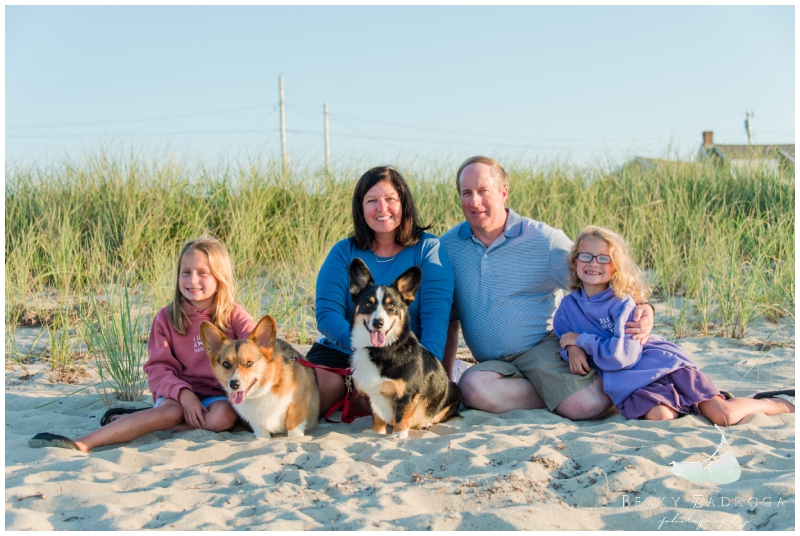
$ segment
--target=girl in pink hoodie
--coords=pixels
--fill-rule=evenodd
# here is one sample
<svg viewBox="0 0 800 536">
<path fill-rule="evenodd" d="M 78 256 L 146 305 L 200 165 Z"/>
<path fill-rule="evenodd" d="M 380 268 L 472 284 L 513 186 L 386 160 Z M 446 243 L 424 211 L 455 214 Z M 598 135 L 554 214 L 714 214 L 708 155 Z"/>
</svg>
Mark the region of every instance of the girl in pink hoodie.
<svg viewBox="0 0 800 536">
<path fill-rule="evenodd" d="M 199 324 L 205 320 L 213 323 L 233 339 L 245 338 L 254 328 L 255 323 L 248 313 L 236 303 L 232 265 L 226 248 L 217 240 L 204 235 L 185 244 L 179 255 L 174 299 L 156 314 L 150 334 L 148 349 L 149 358 L 144 366 L 155 407 L 131 411 L 116 407 L 108 411 L 101 422 L 105 426 L 73 441 L 66 437 L 48 433 L 38 434 L 28 442 L 31 447 L 51 446 L 75 449 L 88 452 L 95 447 L 129 442 L 148 433 L 163 430 L 180 431 L 192 429 L 204 429 L 216 432 L 228 430 L 237 422 L 238 417 L 213 373 L 199 335 Z M 115 421 L 110 418 L 119 415 Z"/>
</svg>

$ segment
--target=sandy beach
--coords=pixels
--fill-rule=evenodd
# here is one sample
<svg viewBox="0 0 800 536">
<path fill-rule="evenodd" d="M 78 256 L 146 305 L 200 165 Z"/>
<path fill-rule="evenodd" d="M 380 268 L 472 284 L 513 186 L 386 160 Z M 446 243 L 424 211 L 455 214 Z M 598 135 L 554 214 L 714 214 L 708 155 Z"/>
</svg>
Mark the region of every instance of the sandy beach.
<svg viewBox="0 0 800 536">
<path fill-rule="evenodd" d="M 309 437 L 258 439 L 246 430 L 216 434 L 203 431 L 151 434 L 126 445 L 100 448 L 89 454 L 57 448 L 30 449 L 27 442 L 35 433 L 48 431 L 76 437 L 96 428 L 106 407 L 91 383 L 97 379 L 93 371 L 77 385 L 50 383 L 44 364 L 35 361 L 24 369 L 7 362 L 5 373 L 5 530 L 508 530 L 793 530 L 795 525 L 795 415 L 752 415 L 743 424 L 723 430 L 741 469 L 741 478 L 730 484 L 694 483 L 670 472 L 670 462 L 703 461 L 719 447 L 722 435 L 704 418 L 691 416 L 668 422 L 627 421 L 619 414 L 600 421 L 572 422 L 543 410 L 516 411 L 498 415 L 465 409 L 459 417 L 425 431 L 412 431 L 409 440 L 397 440 L 370 433 L 371 418 L 362 418 L 349 425 L 321 422 Z M 794 328 L 761 322 L 743 340 L 695 336 L 677 341 L 719 387 L 741 396 L 795 385 Z M 657 304 L 656 332 L 670 335 L 661 304 Z M 17 339 L 23 344 L 30 333 L 19 328 Z M 114 404 L 133 406 L 151 404 L 149 392 L 142 403 Z"/>
</svg>

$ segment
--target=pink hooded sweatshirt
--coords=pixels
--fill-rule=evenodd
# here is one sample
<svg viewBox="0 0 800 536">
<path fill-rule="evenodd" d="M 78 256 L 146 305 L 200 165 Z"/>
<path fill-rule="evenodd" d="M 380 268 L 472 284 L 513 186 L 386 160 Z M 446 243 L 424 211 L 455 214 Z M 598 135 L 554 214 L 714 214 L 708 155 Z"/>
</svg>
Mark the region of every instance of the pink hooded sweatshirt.
<svg viewBox="0 0 800 536">
<path fill-rule="evenodd" d="M 167 397 L 177 401 L 179 392 L 183 388 L 187 388 L 200 399 L 216 396 L 226 396 L 225 392 L 212 372 L 209 358 L 206 353 L 199 335 L 199 324 L 205 320 L 211 322 L 209 310 L 199 311 L 185 301 L 182 306 L 190 321 L 186 334 L 182 335 L 176 332 L 169 319 L 167 307 L 161 309 L 155 317 L 151 331 L 147 350 L 149 358 L 143 367 L 148 379 L 148 385 L 155 401 L 160 397 Z M 230 329 L 226 334 L 227 338 L 235 339 L 246 338 L 254 328 L 256 324 L 248 313 L 239 304 L 235 306 L 229 318 Z"/>
</svg>

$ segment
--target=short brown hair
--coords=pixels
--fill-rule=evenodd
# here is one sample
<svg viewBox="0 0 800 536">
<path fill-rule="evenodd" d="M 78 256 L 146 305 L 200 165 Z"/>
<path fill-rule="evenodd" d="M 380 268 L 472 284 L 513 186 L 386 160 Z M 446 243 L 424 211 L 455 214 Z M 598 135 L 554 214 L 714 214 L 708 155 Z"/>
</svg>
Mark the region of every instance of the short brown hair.
<svg viewBox="0 0 800 536">
<path fill-rule="evenodd" d="M 498 191 L 509 185 L 507 175 L 503 167 L 495 160 L 491 158 L 483 156 L 475 156 L 469 158 L 462 163 L 457 172 L 456 183 L 459 194 L 460 196 L 460 178 L 461 174 L 465 168 L 472 164 L 479 163 L 489 166 L 491 168 L 494 185 Z"/>
<path fill-rule="evenodd" d="M 400 225 L 394 241 L 404 247 L 413 246 L 419 241 L 424 231 L 428 230 L 431 226 L 420 226 L 419 217 L 409 189 L 405 180 L 398 171 L 388 166 L 378 166 L 369 170 L 361 176 L 355 187 L 352 202 L 352 213 L 354 225 L 354 233 L 350 239 L 359 249 L 370 250 L 375 240 L 374 231 L 367 225 L 363 210 L 363 200 L 367 192 L 378 183 L 385 181 L 390 183 L 398 193 L 402 209 Z"/>
</svg>

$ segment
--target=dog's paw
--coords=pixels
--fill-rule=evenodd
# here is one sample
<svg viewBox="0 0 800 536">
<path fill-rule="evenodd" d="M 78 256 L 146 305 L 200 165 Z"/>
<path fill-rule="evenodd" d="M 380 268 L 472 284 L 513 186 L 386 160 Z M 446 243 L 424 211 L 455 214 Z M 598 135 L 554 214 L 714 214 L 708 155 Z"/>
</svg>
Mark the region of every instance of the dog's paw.
<svg viewBox="0 0 800 536">
<path fill-rule="evenodd" d="M 407 439 L 409 435 L 409 431 L 408 430 L 404 430 L 396 433 L 392 434 L 392 439 Z"/>
<path fill-rule="evenodd" d="M 294 428 L 296 429 L 288 430 L 287 433 L 287 437 L 299 437 L 304 435 L 304 432 L 299 428 Z"/>
<path fill-rule="evenodd" d="M 383 428 L 376 429 L 374 428 L 366 429 L 365 428 L 364 433 L 373 433 L 379 435 L 387 435 L 387 431 L 385 427 Z"/>
<path fill-rule="evenodd" d="M 270 439 L 271 437 L 271 433 L 267 431 L 259 430 L 254 428 L 254 434 L 257 439 Z"/>
</svg>

